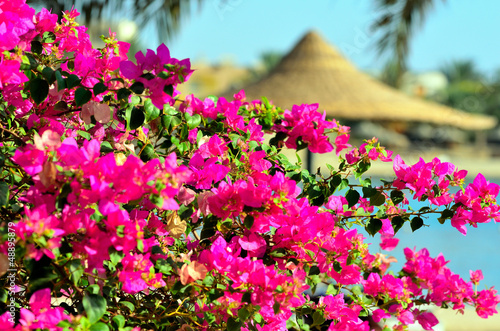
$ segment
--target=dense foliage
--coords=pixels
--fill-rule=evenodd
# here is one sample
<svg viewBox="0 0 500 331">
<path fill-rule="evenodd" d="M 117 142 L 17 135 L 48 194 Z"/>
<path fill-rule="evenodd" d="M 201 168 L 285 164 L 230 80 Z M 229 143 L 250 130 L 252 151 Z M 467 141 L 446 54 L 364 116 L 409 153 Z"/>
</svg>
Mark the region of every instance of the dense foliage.
<svg viewBox="0 0 500 331">
<path fill-rule="evenodd" d="M 395 179 L 376 187 L 363 175 L 373 162 L 392 162 L 392 155 L 373 139 L 354 149 L 348 144 L 349 128 L 324 118 L 317 105 L 297 105 L 286 111 L 267 101 L 246 101 L 243 90 L 231 100 L 211 97 L 202 101 L 191 95 L 181 99 L 176 88 L 192 74 L 189 61 L 172 58 L 166 46 L 135 55 L 135 63 L 127 59 L 128 44 L 116 40 L 113 34 L 104 38 L 105 48 L 93 49 L 85 28 L 76 24 L 77 11 L 66 12 L 62 21 L 45 9 L 37 13 L 22 0 L 0 2 L 0 137 L 0 220 L 1 236 L 0 255 L 2 330 L 48 329 L 53 330 L 195 330 L 280 330 L 293 329 L 368 330 L 394 316 L 399 331 L 418 321 L 427 331 L 439 322 L 428 309 L 431 305 L 463 311 L 466 304 L 474 306 L 480 317 L 493 315 L 500 300 L 494 289 L 476 290 L 482 275 L 480 271 L 471 272 L 471 281 L 464 280 L 447 268 L 444 256 L 431 257 L 426 249 L 405 249 L 406 262 L 401 271 L 389 271 L 391 260 L 381 253 L 371 254 L 360 230 L 372 236 L 381 236 L 381 249 L 391 251 L 399 242 L 394 236 L 407 221 L 414 232 L 423 226 L 427 216 L 437 214 L 441 223 L 449 222 L 465 235 L 468 227 L 500 219 L 496 198 L 500 188 L 479 174 L 470 185 L 463 185 L 466 172 L 438 159 L 407 166 L 399 156 L 394 156 Z M 339 164 L 314 175 L 286 159 L 283 148 L 338 154 Z M 426 201 L 428 206 L 413 211 L 410 200 Z M 327 284 L 326 293 L 314 297 L 318 284 Z M 449 191 L 454 185 L 460 188 L 456 195 Z"/>
</svg>

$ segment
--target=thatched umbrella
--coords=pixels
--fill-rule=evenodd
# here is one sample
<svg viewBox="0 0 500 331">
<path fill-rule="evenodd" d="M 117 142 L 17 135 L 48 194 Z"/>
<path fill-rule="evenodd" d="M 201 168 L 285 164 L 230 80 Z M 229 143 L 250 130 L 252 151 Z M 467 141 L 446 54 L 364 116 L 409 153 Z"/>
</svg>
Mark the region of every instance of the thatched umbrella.
<svg viewBox="0 0 500 331">
<path fill-rule="evenodd" d="M 259 99 L 264 96 L 278 106 L 290 109 L 294 104 L 313 103 L 319 103 L 319 110 L 325 110 L 328 116 L 337 119 L 415 122 L 422 122 L 440 125 L 449 125 L 468 130 L 484 130 L 492 128 L 496 125 L 496 119 L 492 117 L 467 113 L 434 103 L 406 95 L 386 85 L 359 71 L 332 46 L 327 43 L 316 32 L 309 32 L 302 39 L 268 76 L 257 82 L 244 88 L 248 100 Z"/>
</svg>

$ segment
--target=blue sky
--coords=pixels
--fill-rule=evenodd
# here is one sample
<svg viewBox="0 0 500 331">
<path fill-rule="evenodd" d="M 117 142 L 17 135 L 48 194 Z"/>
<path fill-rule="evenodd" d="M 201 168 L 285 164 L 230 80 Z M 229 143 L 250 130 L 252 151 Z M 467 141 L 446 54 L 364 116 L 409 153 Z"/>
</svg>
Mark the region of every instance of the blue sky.
<svg viewBox="0 0 500 331">
<path fill-rule="evenodd" d="M 266 51 L 286 52 L 309 30 L 314 29 L 320 32 L 329 42 L 334 44 L 352 61 L 361 69 L 379 69 L 385 61 L 376 56 L 375 42 L 377 36 L 370 32 L 369 28 L 377 15 L 373 0 L 352 1 L 344 0 L 318 0 L 314 1 L 284 0 L 226 0 L 227 5 L 222 5 L 222 0 L 206 0 L 201 10 L 196 10 L 188 20 L 184 21 L 179 35 L 172 41 L 168 43 L 172 56 L 179 58 L 203 59 L 213 63 L 230 57 L 236 64 L 247 65 L 255 64 L 262 53 Z M 450 0 L 443 2 L 436 0 L 436 6 L 427 18 L 423 27 L 418 30 L 411 42 L 411 53 L 409 59 L 410 70 L 419 71 L 435 70 L 450 61 L 469 59 L 473 60 L 481 71 L 490 74 L 500 68 L 500 39 L 498 35 L 500 28 L 500 1 L 492 0 L 470 1 Z M 151 41 L 148 47 L 156 47 L 157 42 Z"/>
</svg>

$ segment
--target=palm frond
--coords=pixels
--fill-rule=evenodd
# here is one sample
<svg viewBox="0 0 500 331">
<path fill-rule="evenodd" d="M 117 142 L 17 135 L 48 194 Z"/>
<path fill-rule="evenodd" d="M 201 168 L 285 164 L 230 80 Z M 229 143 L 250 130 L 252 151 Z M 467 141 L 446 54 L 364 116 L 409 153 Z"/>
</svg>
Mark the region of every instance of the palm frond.
<svg viewBox="0 0 500 331">
<path fill-rule="evenodd" d="M 62 11 L 69 10 L 74 6 L 78 5 L 77 9 L 81 12 L 83 21 L 86 25 L 90 24 L 93 20 L 108 19 L 115 17 L 124 17 L 128 16 L 134 19 L 138 25 L 143 27 L 149 24 L 155 24 L 158 37 L 161 40 L 170 40 L 178 31 L 184 18 L 188 17 L 195 5 L 200 9 L 204 0 L 78 0 L 28 0 L 27 3 L 37 4 L 49 9 L 61 16 Z"/>
<path fill-rule="evenodd" d="M 431 10 L 437 0 L 375 0 L 376 6 L 379 13 L 379 17 L 371 27 L 375 32 L 382 31 L 381 37 L 377 41 L 377 47 L 380 54 L 390 52 L 397 66 L 398 77 L 407 69 L 407 57 L 409 53 L 409 43 L 415 31 L 424 21 L 427 15 Z"/>
</svg>

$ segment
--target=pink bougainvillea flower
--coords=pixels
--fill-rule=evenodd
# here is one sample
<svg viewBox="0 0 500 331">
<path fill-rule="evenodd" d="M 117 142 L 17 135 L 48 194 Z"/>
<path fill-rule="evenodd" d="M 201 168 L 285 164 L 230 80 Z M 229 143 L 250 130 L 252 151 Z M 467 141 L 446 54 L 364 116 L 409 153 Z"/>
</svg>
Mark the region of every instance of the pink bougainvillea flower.
<svg viewBox="0 0 500 331">
<path fill-rule="evenodd" d="M 255 256 L 259 258 L 263 257 L 266 251 L 267 244 L 264 238 L 257 234 L 252 232 L 253 233 L 246 233 L 246 236 L 240 237 L 238 241 L 242 248 L 249 252 L 251 257 Z"/>
<path fill-rule="evenodd" d="M 475 285 L 479 284 L 480 281 L 484 278 L 481 270 L 478 270 L 474 271 L 470 270 L 470 274 L 471 280 Z"/>
<path fill-rule="evenodd" d="M 433 313 L 429 312 L 424 312 L 417 315 L 416 316 L 417 320 L 424 330 L 430 330 L 432 331 L 434 326 L 436 326 L 439 322 Z M 416 310 L 416 313 L 418 313 L 418 310 Z"/>
</svg>

